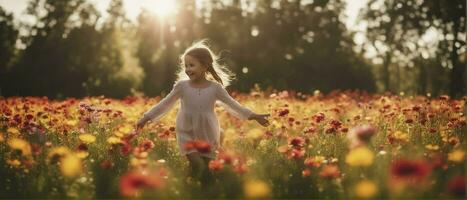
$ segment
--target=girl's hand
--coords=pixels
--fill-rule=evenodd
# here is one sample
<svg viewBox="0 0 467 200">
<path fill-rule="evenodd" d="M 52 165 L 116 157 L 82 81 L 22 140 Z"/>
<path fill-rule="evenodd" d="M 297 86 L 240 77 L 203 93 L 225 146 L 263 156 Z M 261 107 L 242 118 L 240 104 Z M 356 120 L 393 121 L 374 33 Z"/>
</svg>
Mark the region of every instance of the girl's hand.
<svg viewBox="0 0 467 200">
<path fill-rule="evenodd" d="M 144 119 L 145 118 L 142 118 L 138 120 L 136 124 L 136 130 L 138 131 L 143 128 L 146 122 Z"/>
<path fill-rule="evenodd" d="M 250 119 L 254 119 L 255 120 L 260 124 L 265 127 L 268 126 L 269 126 L 269 122 L 267 118 L 271 115 L 269 114 L 252 114 L 252 116 L 250 116 Z"/>
</svg>

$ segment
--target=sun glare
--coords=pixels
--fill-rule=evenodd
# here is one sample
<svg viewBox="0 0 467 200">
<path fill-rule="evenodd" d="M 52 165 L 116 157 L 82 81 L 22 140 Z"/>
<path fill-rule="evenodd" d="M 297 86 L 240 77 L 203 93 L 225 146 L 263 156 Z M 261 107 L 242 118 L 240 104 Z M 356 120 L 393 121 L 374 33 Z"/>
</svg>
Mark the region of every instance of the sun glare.
<svg viewBox="0 0 467 200">
<path fill-rule="evenodd" d="M 158 16 L 163 18 L 170 14 L 175 12 L 176 8 L 175 0 L 152 0 L 151 3 L 152 4 L 150 8 L 149 7 L 146 9 L 151 10 L 157 14 Z"/>
</svg>

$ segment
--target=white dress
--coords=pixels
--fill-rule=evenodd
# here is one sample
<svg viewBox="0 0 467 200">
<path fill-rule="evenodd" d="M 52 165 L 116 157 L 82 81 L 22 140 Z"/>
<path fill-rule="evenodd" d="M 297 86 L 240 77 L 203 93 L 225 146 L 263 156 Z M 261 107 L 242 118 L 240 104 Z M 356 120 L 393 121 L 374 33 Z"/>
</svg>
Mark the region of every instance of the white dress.
<svg viewBox="0 0 467 200">
<path fill-rule="evenodd" d="M 176 83 L 170 93 L 148 111 L 144 113 L 143 117 L 147 120 L 158 120 L 166 114 L 173 106 L 178 99 L 180 99 L 181 105 L 180 109 L 177 114 L 176 123 L 176 135 L 179 148 L 181 154 L 185 155 L 189 153 L 196 152 L 196 148 L 188 151 L 185 150 L 185 143 L 194 140 L 206 140 L 211 146 L 211 153 L 199 153 L 203 156 L 211 158 L 216 158 L 216 151 L 220 146 L 220 129 L 218 120 L 214 110 L 216 99 L 227 111 L 240 119 L 248 119 L 252 111 L 244 107 L 231 97 L 221 84 L 210 81 L 209 85 L 203 88 L 196 88 L 191 86 L 187 79 Z"/>
</svg>

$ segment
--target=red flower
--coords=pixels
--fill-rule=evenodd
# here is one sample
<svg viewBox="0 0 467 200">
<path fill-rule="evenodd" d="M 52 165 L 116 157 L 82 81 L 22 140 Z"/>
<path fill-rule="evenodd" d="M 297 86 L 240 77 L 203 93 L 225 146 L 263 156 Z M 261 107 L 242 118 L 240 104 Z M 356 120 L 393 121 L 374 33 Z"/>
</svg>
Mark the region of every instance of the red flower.
<svg viewBox="0 0 467 200">
<path fill-rule="evenodd" d="M 134 131 L 131 132 L 125 135 L 122 139 L 123 140 L 127 142 L 131 141 L 134 137 L 138 135 L 138 132 Z"/>
<path fill-rule="evenodd" d="M 346 133 L 348 132 L 348 128 L 347 127 L 343 127 L 342 129 L 341 127 L 341 132 Z"/>
<path fill-rule="evenodd" d="M 158 137 L 161 138 L 168 138 L 170 136 L 171 132 L 169 130 L 165 130 L 165 131 L 158 134 Z"/>
<path fill-rule="evenodd" d="M 194 146 L 195 144 L 195 148 L 201 153 L 209 153 L 211 150 L 211 145 L 207 142 L 203 140 L 196 140 Z"/>
<path fill-rule="evenodd" d="M 26 117 L 27 120 L 31 120 L 35 117 L 33 115 L 29 114 L 27 114 Z"/>
<path fill-rule="evenodd" d="M 314 118 L 316 123 L 318 123 L 324 120 L 325 118 L 325 117 L 324 113 L 321 113 L 321 112 L 317 114 L 312 117 Z"/>
<path fill-rule="evenodd" d="M 154 148 L 155 144 L 150 140 L 148 139 L 144 139 L 139 145 L 139 149 L 140 147 L 143 151 L 147 151 L 153 148 Z"/>
<path fill-rule="evenodd" d="M 123 196 L 128 197 L 137 197 L 141 190 L 146 189 L 156 189 L 160 188 L 164 186 L 164 182 L 159 173 L 151 173 L 147 175 L 145 175 L 141 172 L 133 171 L 134 172 L 129 172 L 124 175 L 120 178 L 120 191 Z"/>
<path fill-rule="evenodd" d="M 431 166 L 429 164 L 422 160 L 417 160 L 413 161 L 411 160 L 401 159 L 396 161 L 392 164 L 392 165 L 390 170 L 392 175 L 396 178 L 404 180 L 413 181 L 420 181 L 430 174 L 431 170 Z"/>
<path fill-rule="evenodd" d="M 286 115 L 290 112 L 289 111 L 286 107 L 285 109 L 283 109 L 279 112 L 279 116 L 281 117 Z"/>
<path fill-rule="evenodd" d="M 299 137 L 295 137 L 289 140 L 291 141 L 289 142 L 293 147 L 298 148 L 302 147 L 304 145 L 305 141 L 302 137 L 298 136 Z"/>
<path fill-rule="evenodd" d="M 466 193 L 466 186 L 465 181 L 466 177 L 464 176 L 456 176 L 449 180 L 449 181 L 447 184 L 447 191 L 454 196 L 462 198 L 463 196 L 465 199 Z"/>
<path fill-rule="evenodd" d="M 105 160 L 100 163 L 100 167 L 103 169 L 108 169 L 114 166 L 114 163 L 112 161 L 108 160 Z"/>
<path fill-rule="evenodd" d="M 123 141 L 123 143 L 121 145 L 121 154 L 125 156 L 126 156 L 131 152 L 132 148 L 131 144 L 127 143 L 129 142 Z"/>
<path fill-rule="evenodd" d="M 193 141 L 189 141 L 185 143 L 184 147 L 186 151 L 189 151 L 195 148 L 194 143 Z"/>
<path fill-rule="evenodd" d="M 203 140 L 194 140 L 192 141 L 186 142 L 184 146 L 186 151 L 191 151 L 189 150 L 196 149 L 198 152 L 203 153 L 207 153 L 211 152 L 211 145 L 207 142 Z"/>
<path fill-rule="evenodd" d="M 311 158 L 306 158 L 304 162 L 305 165 L 309 167 L 318 167 L 322 164 L 320 162 L 316 162 L 314 158 L 310 157 Z"/>
<path fill-rule="evenodd" d="M 231 164 L 233 159 L 232 157 L 233 156 L 228 153 L 223 151 L 221 152 L 219 152 L 218 156 L 219 160 L 223 162 L 223 163 L 230 164 Z"/>
<path fill-rule="evenodd" d="M 341 127 L 342 123 L 339 121 L 334 119 L 330 121 L 330 125 L 335 129 L 339 129 Z"/>
<path fill-rule="evenodd" d="M 328 128 L 325 130 L 325 133 L 329 134 L 337 132 L 336 131 L 336 129 L 332 127 Z"/>
</svg>

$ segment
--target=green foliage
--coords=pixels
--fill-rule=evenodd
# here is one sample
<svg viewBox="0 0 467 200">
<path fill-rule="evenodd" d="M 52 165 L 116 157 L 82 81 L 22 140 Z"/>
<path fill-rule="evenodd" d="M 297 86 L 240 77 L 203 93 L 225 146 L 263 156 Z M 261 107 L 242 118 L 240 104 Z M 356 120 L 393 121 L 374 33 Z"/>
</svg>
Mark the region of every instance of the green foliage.
<svg viewBox="0 0 467 200">
<path fill-rule="evenodd" d="M 381 9 L 375 9 L 378 1 L 370 1 L 362 11 L 360 21 L 368 24 L 365 35 L 368 40 L 362 44 L 355 44 L 353 40 L 356 34 L 362 34 L 347 29 L 342 18 L 346 5 L 345 0 L 295 1 L 278 0 L 274 1 L 221 1 L 209 0 L 199 4 L 194 1 L 177 1 L 177 12 L 162 18 L 147 8 L 140 13 L 136 22 L 129 21 L 125 15 L 123 0 L 110 0 L 107 11 L 108 17 L 104 19 L 91 2 L 82 0 L 56 1 L 48 0 L 30 0 L 27 13 L 38 21 L 34 24 L 15 27 L 12 22 L 12 15 L 0 11 L 1 46 L 0 55 L 1 64 L 0 69 L 0 96 L 47 96 L 51 98 L 78 97 L 97 95 L 122 98 L 140 91 L 149 96 L 168 92 L 173 85 L 179 65 L 179 57 L 190 44 L 204 38 L 210 39 L 213 51 L 221 54 L 220 62 L 227 65 L 237 76 L 237 81 L 232 84 L 235 89 L 244 92 L 248 91 L 256 84 L 267 89 L 287 89 L 304 92 L 358 89 L 374 92 L 385 91 L 440 95 L 449 91 L 452 96 L 465 94 L 465 60 L 462 56 L 465 52 L 465 2 L 459 0 L 451 1 L 382 1 Z M 418 43 L 427 32 L 438 32 L 437 43 L 430 46 Z M 375 59 L 363 56 L 372 49 L 376 54 Z M 18 39 L 18 31 L 21 27 L 27 34 Z M 25 45 L 20 49 L 14 47 L 16 43 Z"/>
</svg>

